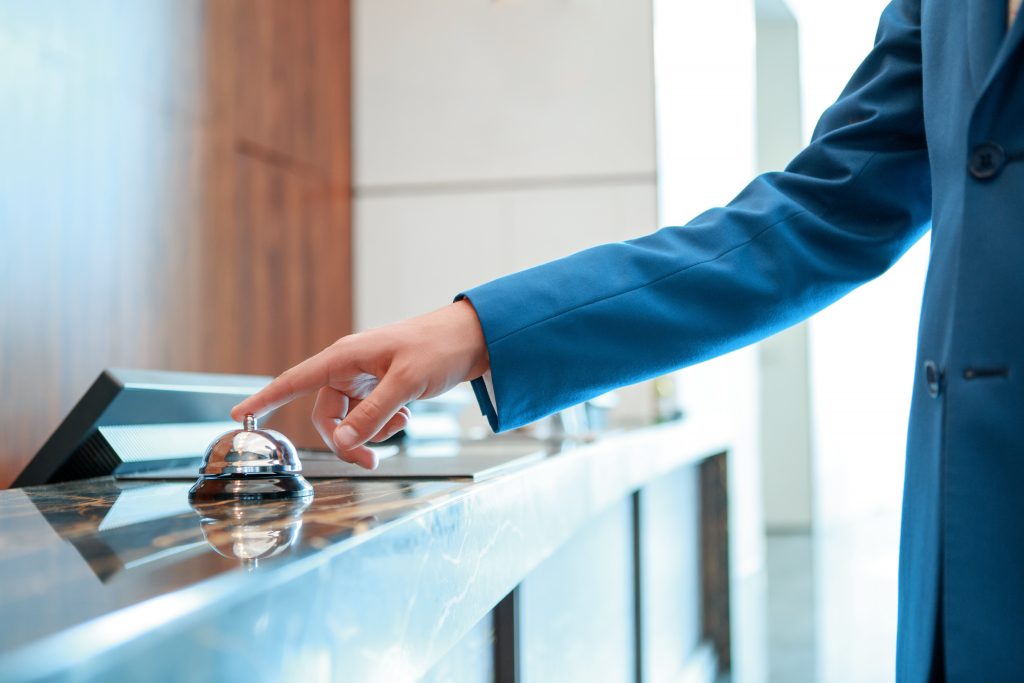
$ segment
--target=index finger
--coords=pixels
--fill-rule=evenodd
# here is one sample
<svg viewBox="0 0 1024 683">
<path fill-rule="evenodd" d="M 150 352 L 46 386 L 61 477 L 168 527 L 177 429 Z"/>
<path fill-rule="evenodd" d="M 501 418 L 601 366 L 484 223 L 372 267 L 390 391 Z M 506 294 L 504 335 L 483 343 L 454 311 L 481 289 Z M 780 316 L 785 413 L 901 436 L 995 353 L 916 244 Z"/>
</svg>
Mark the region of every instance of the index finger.
<svg viewBox="0 0 1024 683">
<path fill-rule="evenodd" d="M 239 422 L 247 413 L 258 417 L 299 397 L 313 392 L 328 384 L 329 378 L 328 360 L 322 352 L 290 368 L 273 380 L 265 387 L 236 405 L 231 411 L 231 418 Z"/>
</svg>

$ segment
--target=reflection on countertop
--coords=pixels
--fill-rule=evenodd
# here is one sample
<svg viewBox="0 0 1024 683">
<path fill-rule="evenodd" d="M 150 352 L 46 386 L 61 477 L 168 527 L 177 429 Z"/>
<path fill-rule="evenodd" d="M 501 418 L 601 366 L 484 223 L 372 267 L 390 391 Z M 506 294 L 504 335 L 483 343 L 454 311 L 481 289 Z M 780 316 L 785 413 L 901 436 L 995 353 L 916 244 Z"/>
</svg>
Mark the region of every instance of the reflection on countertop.
<svg viewBox="0 0 1024 683">
<path fill-rule="evenodd" d="M 0 612 L 10 617 L 0 628 L 3 649 L 132 603 L 159 595 L 238 568 L 269 568 L 271 564 L 339 544 L 444 499 L 466 483 L 435 481 L 324 480 L 316 482 L 313 499 L 252 504 L 224 501 L 191 507 L 187 498 L 188 483 L 139 483 L 100 478 L 65 484 L 0 492 L 0 573 L 9 578 L 29 579 L 19 589 L 0 592 Z"/>
<path fill-rule="evenodd" d="M 255 570 L 261 561 L 275 556 L 296 544 L 300 538 L 302 526 L 302 515 L 312 502 L 312 496 L 304 496 L 297 498 L 262 502 L 243 499 L 200 502 L 193 502 L 192 506 L 201 518 L 201 528 L 207 543 L 225 558 L 240 560 L 245 568 L 250 571 Z"/>
<path fill-rule="evenodd" d="M 251 680 L 251 676 L 285 679 L 314 666 L 313 678 L 370 681 L 408 680 L 429 667 L 524 577 L 600 511 L 665 473 L 727 450 L 720 433 L 684 422 L 644 428 L 606 436 L 592 443 L 547 444 L 551 456 L 479 483 L 468 480 L 315 479 L 313 499 L 304 502 L 243 505 L 229 501 L 192 508 L 186 496 L 191 482 L 118 481 L 103 478 L 0 492 L 0 572 L 6 579 L 0 594 L 0 678 L 7 680 L 132 678 L 160 666 L 180 680 Z M 242 661 L 232 655 L 243 644 L 249 655 Z"/>
</svg>

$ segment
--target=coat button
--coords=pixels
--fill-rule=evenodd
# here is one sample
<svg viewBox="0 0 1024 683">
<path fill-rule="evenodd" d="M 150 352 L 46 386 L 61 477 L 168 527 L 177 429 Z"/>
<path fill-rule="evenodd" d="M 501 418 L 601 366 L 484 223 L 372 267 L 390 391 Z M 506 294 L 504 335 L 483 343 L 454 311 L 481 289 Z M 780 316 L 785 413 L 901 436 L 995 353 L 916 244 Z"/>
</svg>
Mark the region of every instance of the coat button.
<svg viewBox="0 0 1024 683">
<path fill-rule="evenodd" d="M 968 170 L 973 177 L 980 180 L 988 180 L 998 175 L 1006 164 L 1006 154 L 1002 147 L 994 143 L 989 142 L 977 146 L 971 154 L 968 165 Z"/>
<path fill-rule="evenodd" d="M 929 360 L 924 363 L 924 371 L 925 379 L 928 389 L 929 395 L 933 398 L 938 397 L 941 391 L 942 375 L 935 362 Z"/>
</svg>

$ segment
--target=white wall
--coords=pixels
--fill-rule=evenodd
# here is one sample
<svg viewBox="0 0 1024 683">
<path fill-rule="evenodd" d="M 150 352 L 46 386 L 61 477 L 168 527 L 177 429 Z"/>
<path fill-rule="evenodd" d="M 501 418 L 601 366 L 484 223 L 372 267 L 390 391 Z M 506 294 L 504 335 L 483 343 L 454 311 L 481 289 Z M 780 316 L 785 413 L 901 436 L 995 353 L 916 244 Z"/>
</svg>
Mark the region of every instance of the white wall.
<svg viewBox="0 0 1024 683">
<path fill-rule="evenodd" d="M 361 0 L 354 5 L 354 189 L 356 196 L 356 299 L 358 327 L 376 325 L 441 306 L 462 288 L 599 242 L 641 235 L 655 227 L 655 166 L 651 19 L 648 3 L 614 0 L 601 2 L 448 0 L 423 4 L 417 0 Z"/>
<path fill-rule="evenodd" d="M 485 0 L 358 0 L 355 5 L 356 188 L 362 190 L 384 186 L 436 183 L 464 186 L 489 181 L 595 178 L 632 174 L 649 179 L 654 169 L 653 91 L 649 4 L 624 0 L 543 0 L 492 2 Z"/>
<path fill-rule="evenodd" d="M 657 228 L 651 11 L 649 2 L 632 0 L 545 0 L 492 2 L 485 0 L 358 0 L 354 5 L 354 186 L 355 308 L 357 329 L 375 326 L 443 306 L 458 292 L 480 283 L 599 243 L 633 238 Z M 627 394 L 625 409 L 649 414 L 654 392 L 640 386 Z"/>
</svg>

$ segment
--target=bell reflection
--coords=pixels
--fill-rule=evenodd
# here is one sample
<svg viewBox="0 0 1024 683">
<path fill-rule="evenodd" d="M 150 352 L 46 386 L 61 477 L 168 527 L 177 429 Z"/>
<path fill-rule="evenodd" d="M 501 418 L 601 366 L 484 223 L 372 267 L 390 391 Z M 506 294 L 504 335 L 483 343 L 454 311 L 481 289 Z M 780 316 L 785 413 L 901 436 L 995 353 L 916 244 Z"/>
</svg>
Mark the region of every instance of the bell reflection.
<svg viewBox="0 0 1024 683">
<path fill-rule="evenodd" d="M 261 502 L 242 499 L 214 501 L 196 501 L 191 505 L 200 517 L 201 530 L 208 544 L 219 554 L 225 557 L 239 560 L 249 570 L 255 569 L 260 561 L 279 554 L 296 543 L 301 535 L 302 515 L 312 502 L 312 496 L 300 498 Z"/>
</svg>

